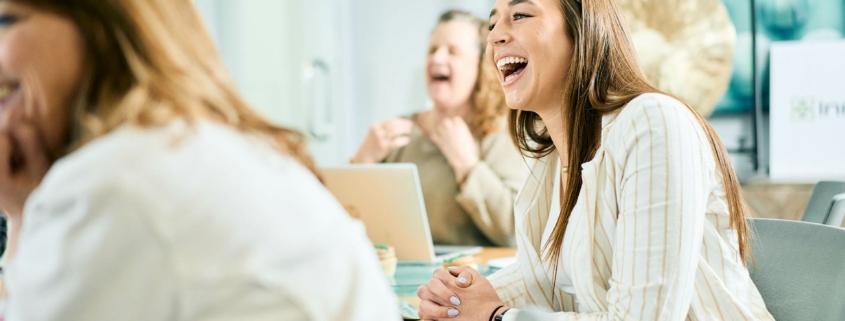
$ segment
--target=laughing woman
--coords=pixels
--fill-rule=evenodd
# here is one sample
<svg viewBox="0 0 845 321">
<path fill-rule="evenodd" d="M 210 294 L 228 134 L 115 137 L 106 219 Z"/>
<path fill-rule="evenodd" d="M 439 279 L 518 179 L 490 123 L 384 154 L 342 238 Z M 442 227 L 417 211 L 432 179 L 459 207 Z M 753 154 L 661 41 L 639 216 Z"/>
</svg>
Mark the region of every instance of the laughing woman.
<svg viewBox="0 0 845 321">
<path fill-rule="evenodd" d="M 613 0 L 499 0 L 491 14 L 491 33 L 488 38 L 488 55 L 499 64 L 501 81 L 511 113 L 510 131 L 521 149 L 539 158 L 516 201 L 518 262 L 485 279 L 472 269 L 437 270 L 434 280 L 419 288 L 421 318 L 428 319 L 481 320 L 515 320 L 521 307 L 532 305 L 554 310 L 544 320 L 772 320 L 761 297 L 750 278 L 746 263 L 750 255 L 744 205 L 737 181 L 723 145 L 705 119 L 683 103 L 658 91 L 647 83 L 638 68 L 622 14 Z"/>
<path fill-rule="evenodd" d="M 6 282 L 9 291 L 4 320 L 388 320 L 398 318 L 396 299 L 379 268 L 376 256 L 361 224 L 351 219 L 312 173 L 313 163 L 306 153 L 299 134 L 271 124 L 245 103 L 232 84 L 191 0 L 0 0 L 0 194 L 0 207 L 11 224 Z"/>
<path fill-rule="evenodd" d="M 442 15 L 430 38 L 429 52 L 426 63 L 426 78 L 428 94 L 435 107 L 431 110 L 417 114 L 411 119 L 393 119 L 373 125 L 364 142 L 352 160 L 353 163 L 400 162 L 415 163 L 418 167 L 433 240 L 439 244 L 514 246 L 513 202 L 520 184 L 528 173 L 524 160 L 511 142 L 504 125 L 507 110 L 494 66 L 483 64 L 488 23 L 463 11 L 448 11 Z"/>
</svg>

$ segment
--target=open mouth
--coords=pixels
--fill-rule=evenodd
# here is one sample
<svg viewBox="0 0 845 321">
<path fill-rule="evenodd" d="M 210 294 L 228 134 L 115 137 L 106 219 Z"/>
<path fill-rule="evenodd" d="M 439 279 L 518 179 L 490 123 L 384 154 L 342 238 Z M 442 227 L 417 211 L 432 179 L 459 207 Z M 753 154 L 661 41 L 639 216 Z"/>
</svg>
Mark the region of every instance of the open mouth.
<svg viewBox="0 0 845 321">
<path fill-rule="evenodd" d="M 526 58 L 516 57 L 508 57 L 497 60 L 497 66 L 502 76 L 503 82 L 507 83 L 516 78 L 524 71 L 528 64 L 528 60 Z"/>
<path fill-rule="evenodd" d="M 431 75 L 431 81 L 434 83 L 445 83 L 450 81 L 450 76 L 442 73 L 435 73 Z"/>
</svg>

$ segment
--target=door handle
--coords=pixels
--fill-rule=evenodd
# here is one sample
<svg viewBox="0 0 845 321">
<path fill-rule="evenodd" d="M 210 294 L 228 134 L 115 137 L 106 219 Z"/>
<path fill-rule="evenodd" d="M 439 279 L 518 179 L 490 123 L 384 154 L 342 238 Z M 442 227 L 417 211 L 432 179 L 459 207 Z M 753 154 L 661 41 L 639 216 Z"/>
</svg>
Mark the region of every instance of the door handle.
<svg viewBox="0 0 845 321">
<path fill-rule="evenodd" d="M 302 68 L 302 102 L 304 107 L 309 112 L 310 118 L 308 121 L 308 132 L 313 138 L 319 141 L 325 141 L 334 136 L 335 128 L 334 118 L 332 114 L 331 73 L 327 63 L 320 59 L 314 59 L 314 60 L 303 63 Z"/>
</svg>

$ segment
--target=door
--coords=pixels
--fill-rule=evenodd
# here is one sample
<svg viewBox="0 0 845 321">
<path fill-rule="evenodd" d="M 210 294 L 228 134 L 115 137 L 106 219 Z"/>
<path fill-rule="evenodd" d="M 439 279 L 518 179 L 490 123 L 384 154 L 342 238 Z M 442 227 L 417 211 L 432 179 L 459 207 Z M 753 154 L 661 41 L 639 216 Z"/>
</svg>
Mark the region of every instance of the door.
<svg viewBox="0 0 845 321">
<path fill-rule="evenodd" d="M 220 53 L 238 88 L 248 102 L 276 124 L 297 129 L 309 137 L 309 149 L 320 166 L 333 165 L 346 162 L 343 151 L 344 112 L 340 57 L 340 18 L 342 10 L 341 0 L 282 1 L 278 0 L 195 0 L 218 46 Z"/>
</svg>

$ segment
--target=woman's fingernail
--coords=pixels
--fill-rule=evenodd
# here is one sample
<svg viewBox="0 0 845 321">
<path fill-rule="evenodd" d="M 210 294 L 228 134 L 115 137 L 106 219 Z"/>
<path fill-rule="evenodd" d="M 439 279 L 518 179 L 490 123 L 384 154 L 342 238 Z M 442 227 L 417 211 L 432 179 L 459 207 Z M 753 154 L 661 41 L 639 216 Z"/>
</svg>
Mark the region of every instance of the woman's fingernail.
<svg viewBox="0 0 845 321">
<path fill-rule="evenodd" d="M 450 302 L 455 305 L 457 306 L 460 305 L 460 301 L 457 297 L 453 296 L 450 298 Z"/>
<path fill-rule="evenodd" d="M 451 270 L 458 268 L 455 266 L 449 266 L 448 269 Z"/>
<path fill-rule="evenodd" d="M 466 278 L 462 277 L 458 278 L 458 281 L 463 284 L 465 284 L 467 282 Z"/>
<path fill-rule="evenodd" d="M 448 315 L 452 317 L 457 316 L 459 313 L 460 312 L 456 309 L 452 308 L 447 311 Z"/>
</svg>

